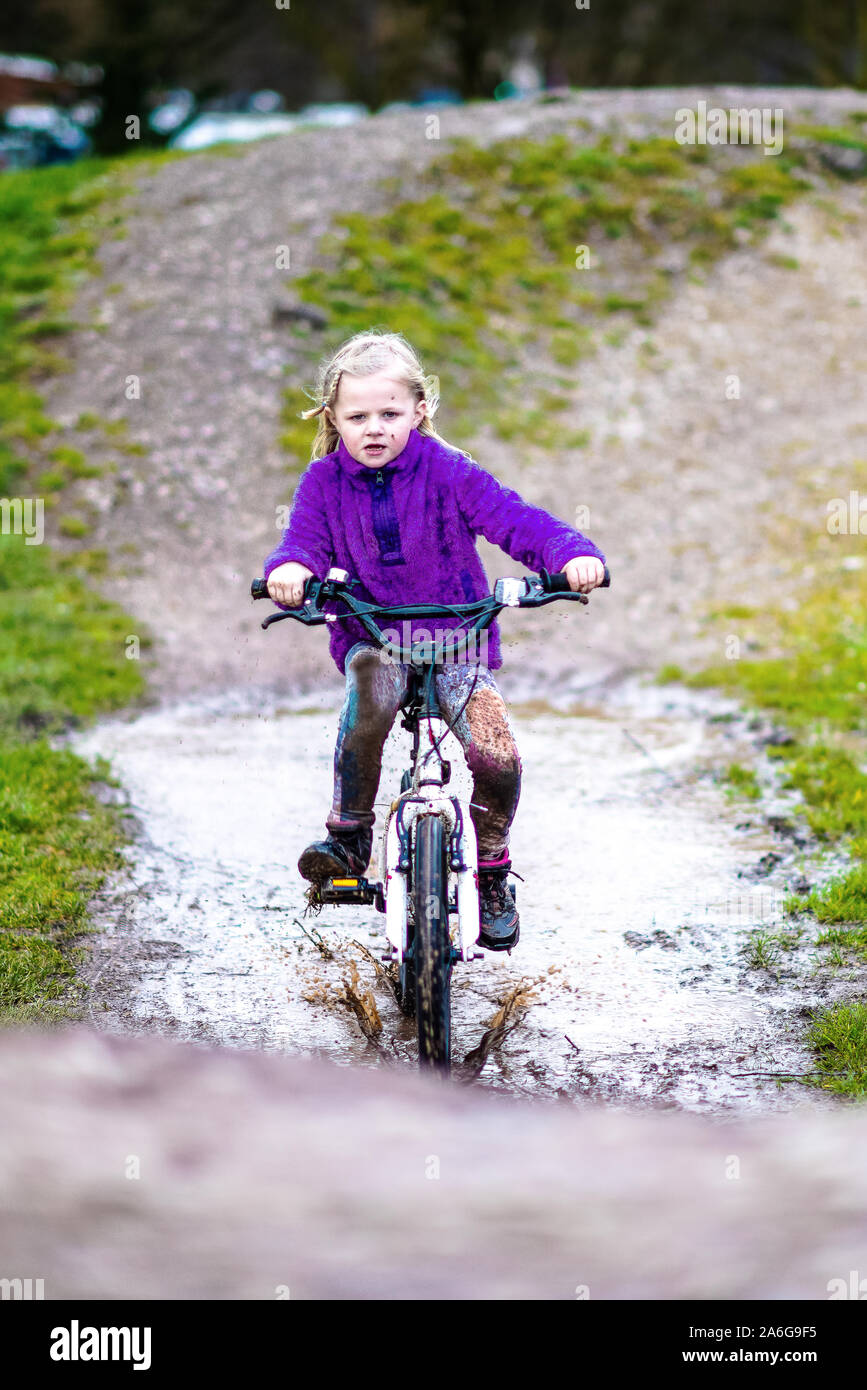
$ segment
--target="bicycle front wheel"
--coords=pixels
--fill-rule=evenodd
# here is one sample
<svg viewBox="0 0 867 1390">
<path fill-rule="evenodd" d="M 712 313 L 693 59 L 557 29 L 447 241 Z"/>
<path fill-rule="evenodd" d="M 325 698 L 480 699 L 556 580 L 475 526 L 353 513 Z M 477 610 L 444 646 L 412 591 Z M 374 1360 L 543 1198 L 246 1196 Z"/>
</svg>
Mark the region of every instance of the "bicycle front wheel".
<svg viewBox="0 0 867 1390">
<path fill-rule="evenodd" d="M 413 886 L 414 924 L 415 928 L 414 955 L 419 1065 L 448 1071 L 450 1063 L 450 988 L 452 952 L 449 930 L 446 848 L 442 822 L 435 815 L 421 816 L 416 823 Z"/>
</svg>

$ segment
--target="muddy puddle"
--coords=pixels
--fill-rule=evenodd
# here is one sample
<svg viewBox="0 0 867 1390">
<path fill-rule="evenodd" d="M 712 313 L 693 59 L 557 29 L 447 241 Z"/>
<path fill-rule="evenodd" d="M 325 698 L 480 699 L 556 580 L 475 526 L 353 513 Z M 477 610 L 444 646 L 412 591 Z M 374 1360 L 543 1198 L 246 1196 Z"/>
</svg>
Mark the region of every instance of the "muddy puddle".
<svg viewBox="0 0 867 1390">
<path fill-rule="evenodd" d="M 809 947 L 788 952 L 780 974 L 748 968 L 743 952 L 751 928 L 779 929 L 783 893 L 801 864 L 798 844 L 770 830 L 766 818 L 781 802 L 730 803 L 709 770 L 743 752 L 746 729 L 723 705 L 626 682 L 607 694 L 604 712 L 588 704 L 563 713 L 538 699 L 510 704 L 524 768 L 522 801 L 511 839 L 523 933 L 516 951 L 455 968 L 453 998 L 454 1053 L 466 1080 L 516 1094 L 727 1113 L 832 1103 L 805 1086 L 776 1077 L 811 1069 L 801 1041 L 807 1011 L 822 995 Z M 326 1057 L 346 1065 L 415 1066 L 413 1026 L 401 1017 L 380 961 L 385 942 L 382 917 L 373 909 L 327 907 L 316 917 L 305 916 L 304 886 L 293 867 L 304 844 L 321 834 L 329 800 L 339 694 L 252 709 L 250 697 L 192 701 L 102 723 L 74 739 L 79 753 L 110 758 L 138 827 L 127 871 L 97 899 L 87 972 L 89 1019 L 101 1028 Z M 398 729 L 387 742 L 380 798 L 395 789 L 408 751 L 407 735 Z M 449 738 L 454 781 L 466 793 L 470 783 L 456 744 Z"/>
</svg>

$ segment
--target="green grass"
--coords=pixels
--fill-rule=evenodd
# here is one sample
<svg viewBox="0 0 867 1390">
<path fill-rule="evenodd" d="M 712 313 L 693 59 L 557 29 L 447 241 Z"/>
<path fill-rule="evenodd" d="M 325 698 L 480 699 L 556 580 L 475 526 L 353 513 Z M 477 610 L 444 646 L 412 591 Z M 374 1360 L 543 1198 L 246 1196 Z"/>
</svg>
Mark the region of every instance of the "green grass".
<svg viewBox="0 0 867 1390">
<path fill-rule="evenodd" d="M 867 960 L 867 858 L 863 858 L 850 868 L 834 877 L 820 890 L 812 893 L 792 904 L 792 909 L 809 912 L 822 924 L 853 924 L 850 926 L 836 926 L 818 937 L 819 944 L 844 946 L 854 951 Z"/>
<path fill-rule="evenodd" d="M 781 653 L 718 663 L 692 678 L 692 685 L 720 687 L 744 696 L 755 705 L 777 711 L 796 729 L 808 729 L 826 722 L 835 728 L 857 730 L 867 725 L 867 655 L 862 606 L 867 587 L 860 571 L 843 572 L 829 565 L 821 581 L 803 589 L 796 612 L 769 615 L 774 626 L 763 642 Z"/>
<path fill-rule="evenodd" d="M 68 446 L 60 445 L 48 451 L 48 457 L 56 463 L 61 464 L 64 470 L 64 483 L 71 478 L 91 477 L 100 476 L 102 472 L 101 466 L 89 463 L 85 455 L 78 449 Z"/>
<path fill-rule="evenodd" d="M 867 777 L 857 764 L 852 754 L 838 747 L 829 747 L 825 742 L 785 749 L 787 785 L 798 790 L 804 797 L 806 819 L 819 839 L 836 844 L 846 837 L 867 835 Z"/>
<path fill-rule="evenodd" d="M 72 515 L 61 519 L 58 525 L 58 529 L 61 535 L 68 538 L 79 539 L 89 534 L 91 528 L 81 517 Z"/>
<path fill-rule="evenodd" d="M 773 972 L 780 962 L 782 946 L 774 935 L 763 929 L 756 929 L 750 933 L 744 949 L 744 954 L 748 967 L 752 969 L 763 969 Z"/>
<path fill-rule="evenodd" d="M 731 763 L 722 773 L 720 779 L 725 786 L 728 794 L 735 798 L 760 799 L 761 791 L 755 772 L 737 763 Z"/>
<path fill-rule="evenodd" d="M 4 778 L 0 790 L 0 1018 L 39 1017 L 45 1003 L 65 993 L 74 973 L 74 941 L 87 926 L 87 901 L 108 871 L 119 866 L 117 814 L 94 796 L 94 775 L 83 761 L 68 752 L 57 752 L 42 739 L 3 745 Z"/>
<path fill-rule="evenodd" d="M 27 466 L 27 449 L 53 430 L 38 391 L 38 382 L 65 364 L 55 351 L 56 340 L 68 326 L 67 309 L 79 283 L 92 269 L 99 232 L 112 218 L 104 206 L 113 183 L 110 163 L 99 159 L 76 164 L 5 174 L 0 181 L 0 421 L 0 495 L 10 495 Z"/>
<path fill-rule="evenodd" d="M 95 772 L 80 758 L 51 746 L 49 736 L 100 711 L 124 705 L 140 693 L 143 684 L 138 662 L 126 660 L 125 642 L 132 624 L 119 608 L 89 591 L 83 578 L 90 564 L 52 554 L 45 544 L 26 545 L 23 535 L 0 536 L 0 1021 L 56 1018 L 74 975 L 75 940 L 87 926 L 87 902 L 107 871 L 117 865 L 121 832 L 117 813 L 95 795 L 106 769 Z M 93 272 L 95 248 L 118 222 L 117 199 L 128 188 L 131 169 L 150 165 L 150 161 L 88 161 L 68 166 L 4 174 L 0 180 L 0 498 L 42 498 L 47 518 L 70 482 L 100 472 L 83 451 L 58 438 L 59 428 L 45 413 L 39 385 L 67 365 L 59 351 L 70 327 L 68 309 L 83 278 Z M 68 534 L 83 535 L 87 522 L 70 514 L 58 527 Z"/>
<path fill-rule="evenodd" d="M 867 1095 L 867 1004 L 839 1004 L 815 1016 L 809 1032 L 809 1043 L 814 1052 L 818 1069 L 824 1075 L 814 1083 L 836 1094 L 860 1099 Z"/>
<path fill-rule="evenodd" d="M 73 720 L 83 720 L 98 711 L 121 707 L 139 694 L 143 686 L 137 663 L 125 657 L 125 638 L 136 630 L 121 610 L 92 592 L 65 562 L 38 546 L 26 547 L 20 537 L 0 537 L 0 735 L 13 739 L 34 731 L 55 733 Z"/>
<path fill-rule="evenodd" d="M 345 214 L 320 244 L 321 266 L 293 282 L 294 292 L 329 315 L 326 351 L 354 332 L 381 325 L 405 333 L 443 384 L 439 429 L 462 444 L 487 423 L 504 438 L 526 437 L 527 442 L 546 449 L 560 448 L 567 423 L 546 401 L 553 364 L 574 368 L 595 349 L 612 317 L 647 325 L 671 287 L 657 260 L 674 241 L 686 241 L 693 259 L 707 264 L 738 244 L 739 228 L 759 238 L 783 206 L 806 187 L 795 162 L 784 156 L 772 161 L 711 160 L 706 146 L 682 146 L 662 137 L 616 143 L 607 135 L 590 147 L 558 134 L 543 141 L 504 141 L 485 149 L 460 139 L 421 175 L 419 195 L 377 215 Z M 309 401 L 296 385 L 287 397 L 284 444 L 299 466 L 308 459 L 314 430 L 296 418 Z M 628 259 L 628 291 L 616 282 L 617 262 L 609 257 L 607 246 L 616 242 Z M 307 328 L 299 328 L 296 342 L 314 366 Z M 591 269 L 576 268 L 576 247 L 590 247 Z M 710 190 L 695 179 L 699 168 L 715 173 Z"/>
<path fill-rule="evenodd" d="M 851 148 L 867 152 L 867 141 L 862 134 L 844 128 L 818 125 L 803 125 L 796 127 L 794 134 L 815 143 L 836 145 L 845 148 Z"/>
</svg>

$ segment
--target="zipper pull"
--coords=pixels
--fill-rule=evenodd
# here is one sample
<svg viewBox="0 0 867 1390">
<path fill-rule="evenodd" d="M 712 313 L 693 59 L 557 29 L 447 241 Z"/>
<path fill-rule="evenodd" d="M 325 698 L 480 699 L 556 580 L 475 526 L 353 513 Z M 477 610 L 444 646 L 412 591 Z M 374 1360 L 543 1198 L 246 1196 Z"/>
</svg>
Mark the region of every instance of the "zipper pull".
<svg viewBox="0 0 867 1390">
<path fill-rule="evenodd" d="M 382 470 L 378 468 L 376 476 L 376 482 L 379 487 L 384 485 Z"/>
</svg>

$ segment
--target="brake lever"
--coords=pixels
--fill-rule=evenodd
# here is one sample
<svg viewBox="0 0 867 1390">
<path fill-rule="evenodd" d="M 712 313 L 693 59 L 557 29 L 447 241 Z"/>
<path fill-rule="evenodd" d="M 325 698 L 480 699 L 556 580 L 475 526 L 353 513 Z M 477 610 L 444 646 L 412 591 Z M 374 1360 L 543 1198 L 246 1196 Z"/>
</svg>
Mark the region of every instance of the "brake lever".
<svg viewBox="0 0 867 1390">
<path fill-rule="evenodd" d="M 360 581 L 354 578 L 350 579 L 341 571 L 340 576 L 328 577 L 323 582 L 311 577 L 305 581 L 304 590 L 305 598 L 302 607 L 271 614 L 259 624 L 264 630 L 274 623 L 287 618 L 292 618 L 306 626 L 324 625 L 336 621 L 336 615 L 323 613 L 324 603 L 331 599 L 340 598 L 344 591 L 351 591 L 359 586 Z M 257 591 L 254 584 L 254 597 L 267 597 L 267 589 Z"/>
<path fill-rule="evenodd" d="M 585 605 L 589 603 L 589 596 L 577 591 L 559 591 L 551 592 L 544 589 L 542 583 L 537 579 L 527 578 L 527 593 L 518 602 L 517 607 L 534 607 L 544 606 L 552 601 L 569 600 L 576 600 Z"/>
<path fill-rule="evenodd" d="M 327 616 L 323 614 L 318 614 L 311 610 L 294 609 L 270 614 L 260 623 L 261 629 L 266 629 L 275 623 L 287 619 L 293 619 L 306 626 L 323 625 L 327 622 Z"/>
</svg>

